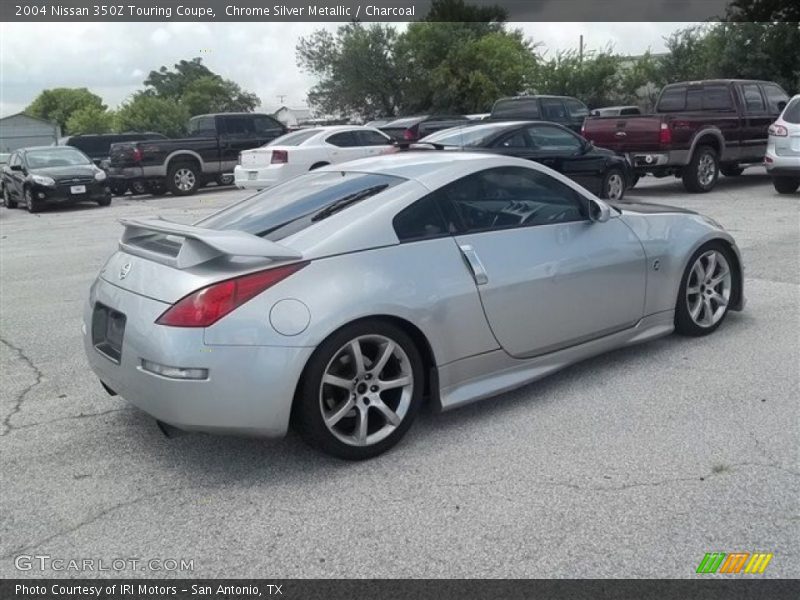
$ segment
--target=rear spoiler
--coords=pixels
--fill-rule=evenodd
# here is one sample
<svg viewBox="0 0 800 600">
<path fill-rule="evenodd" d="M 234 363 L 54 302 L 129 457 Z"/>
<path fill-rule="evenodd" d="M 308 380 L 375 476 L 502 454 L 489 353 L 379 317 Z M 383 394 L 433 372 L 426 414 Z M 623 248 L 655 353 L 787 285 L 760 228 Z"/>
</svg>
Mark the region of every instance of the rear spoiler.
<svg viewBox="0 0 800 600">
<path fill-rule="evenodd" d="M 160 218 L 122 219 L 119 221 L 125 228 L 118 247 L 125 252 L 178 268 L 183 269 L 201 264 L 223 255 L 231 256 L 256 257 L 272 260 L 299 260 L 303 255 L 294 250 L 249 233 L 233 230 L 216 230 L 171 222 Z M 146 240 L 155 233 L 177 236 L 183 239 L 176 254 L 160 252 L 147 245 Z"/>
</svg>

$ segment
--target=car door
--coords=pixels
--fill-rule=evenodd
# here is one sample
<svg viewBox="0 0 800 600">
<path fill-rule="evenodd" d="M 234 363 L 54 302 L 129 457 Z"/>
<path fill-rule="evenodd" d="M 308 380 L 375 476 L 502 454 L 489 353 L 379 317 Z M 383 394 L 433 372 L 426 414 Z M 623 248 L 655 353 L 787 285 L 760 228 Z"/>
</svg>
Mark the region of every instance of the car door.
<svg viewBox="0 0 800 600">
<path fill-rule="evenodd" d="M 388 153 L 394 150 L 394 144 L 390 137 L 376 130 L 363 129 L 355 131 L 362 151 L 362 156 L 375 156 Z"/>
<path fill-rule="evenodd" d="M 759 161 L 765 155 L 768 137 L 768 127 L 774 120 L 769 112 L 760 87 L 757 83 L 745 83 L 739 87 L 743 109 L 741 135 L 741 152 L 740 157 L 742 161 Z"/>
<path fill-rule="evenodd" d="M 339 163 L 363 157 L 365 151 L 355 131 L 349 130 L 335 133 L 327 137 L 325 141 L 329 146 L 328 151 L 331 163 Z"/>
<path fill-rule="evenodd" d="M 642 318 L 645 298 L 645 255 L 640 241 L 614 212 L 608 221 L 601 223 L 588 219 L 588 201 L 573 188 L 543 172 L 522 167 L 503 167 L 484 170 L 451 183 L 440 190 L 438 197 L 458 245 L 473 273 L 487 320 L 499 344 L 512 356 L 522 358 L 544 354 L 631 327 Z"/>
</svg>

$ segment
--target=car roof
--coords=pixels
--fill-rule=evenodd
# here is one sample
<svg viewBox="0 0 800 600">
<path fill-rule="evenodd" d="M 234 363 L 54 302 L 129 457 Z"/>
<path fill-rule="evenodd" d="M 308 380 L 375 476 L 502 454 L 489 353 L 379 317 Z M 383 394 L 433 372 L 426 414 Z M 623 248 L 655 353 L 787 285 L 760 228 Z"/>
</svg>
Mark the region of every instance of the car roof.
<svg viewBox="0 0 800 600">
<path fill-rule="evenodd" d="M 537 169 L 537 163 L 523 159 L 490 153 L 474 152 L 444 152 L 423 150 L 396 153 L 361 159 L 324 167 L 318 170 L 346 172 L 359 172 L 389 175 L 417 181 L 427 187 L 438 187 L 443 182 L 449 181 L 478 170 L 501 166 L 523 166 Z"/>
</svg>

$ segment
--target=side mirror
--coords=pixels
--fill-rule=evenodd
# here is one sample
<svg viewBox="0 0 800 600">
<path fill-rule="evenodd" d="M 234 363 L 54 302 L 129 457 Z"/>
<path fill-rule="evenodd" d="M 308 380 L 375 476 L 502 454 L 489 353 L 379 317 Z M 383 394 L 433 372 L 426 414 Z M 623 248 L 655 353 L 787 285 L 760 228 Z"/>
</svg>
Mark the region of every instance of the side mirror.
<svg viewBox="0 0 800 600">
<path fill-rule="evenodd" d="M 23 171 L 23 166 L 20 164 L 13 164 L 15 165 L 10 165 L 9 168 L 13 171 Z"/>
<path fill-rule="evenodd" d="M 589 217 L 592 222 L 602 223 L 608 221 L 611 215 L 611 208 L 603 202 L 593 199 L 589 199 Z"/>
</svg>

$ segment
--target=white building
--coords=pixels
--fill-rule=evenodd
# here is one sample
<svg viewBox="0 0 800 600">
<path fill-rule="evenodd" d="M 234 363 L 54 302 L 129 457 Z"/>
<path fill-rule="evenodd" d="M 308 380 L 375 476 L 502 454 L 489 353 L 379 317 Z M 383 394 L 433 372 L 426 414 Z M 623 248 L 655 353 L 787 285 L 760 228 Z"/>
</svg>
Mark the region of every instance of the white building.
<svg viewBox="0 0 800 600">
<path fill-rule="evenodd" d="M 274 117 L 288 127 L 297 127 L 308 123 L 312 118 L 312 113 L 310 109 L 306 107 L 300 108 L 291 108 L 286 106 L 282 106 L 274 112 Z"/>
<path fill-rule="evenodd" d="M 61 130 L 58 124 L 21 113 L 0 118 L 0 152 L 5 153 L 12 152 L 20 148 L 35 146 L 46 146 L 55 143 L 61 136 Z"/>
</svg>

